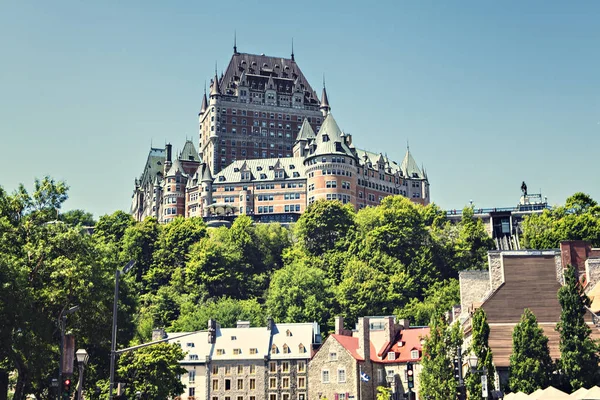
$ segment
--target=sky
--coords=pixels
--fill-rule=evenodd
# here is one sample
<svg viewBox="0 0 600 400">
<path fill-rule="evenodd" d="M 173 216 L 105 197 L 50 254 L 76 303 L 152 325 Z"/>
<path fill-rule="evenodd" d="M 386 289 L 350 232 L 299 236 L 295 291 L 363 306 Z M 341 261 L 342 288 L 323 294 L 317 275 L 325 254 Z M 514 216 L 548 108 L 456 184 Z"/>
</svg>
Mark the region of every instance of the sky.
<svg viewBox="0 0 600 400">
<path fill-rule="evenodd" d="M 238 51 L 289 57 L 293 38 L 296 61 L 319 95 L 324 74 L 332 112 L 341 128 L 352 135 L 356 145 L 401 161 L 408 143 L 417 163 L 425 165 L 430 180 L 432 201 L 446 209 L 461 208 L 472 200 L 476 207 L 506 207 L 518 204 L 521 182 L 526 181 L 530 192 L 542 192 L 551 204 L 562 204 L 569 195 L 581 190 L 600 201 L 600 3 L 596 1 L 426 1 L 241 1 L 215 2 L 193 1 L 53 1 L 0 1 L 0 147 L 2 158 L 0 186 L 11 193 L 21 183 L 32 189 L 34 179 L 48 175 L 71 186 L 65 209 L 85 209 L 97 217 L 119 209 L 129 211 L 134 181 L 142 172 L 151 144 L 159 147 L 170 141 L 179 150 L 188 137 L 198 142 L 197 118 L 205 83 L 214 75 L 215 61 L 220 71 L 231 60 L 234 30 L 237 34 Z"/>
</svg>

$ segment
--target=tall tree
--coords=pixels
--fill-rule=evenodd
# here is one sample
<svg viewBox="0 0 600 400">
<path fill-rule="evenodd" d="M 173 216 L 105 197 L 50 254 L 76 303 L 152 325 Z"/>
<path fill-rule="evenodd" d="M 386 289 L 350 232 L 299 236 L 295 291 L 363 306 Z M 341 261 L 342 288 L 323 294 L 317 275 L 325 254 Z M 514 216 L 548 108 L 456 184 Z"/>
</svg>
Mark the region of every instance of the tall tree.
<svg viewBox="0 0 600 400">
<path fill-rule="evenodd" d="M 142 399 L 163 399 L 172 398 L 182 394 L 185 388 L 178 376 L 186 373 L 186 369 L 180 366 L 179 361 L 183 359 L 185 355 L 181 348 L 176 344 L 161 343 L 127 353 L 119 359 L 118 373 L 119 381 L 125 383 L 125 397 L 134 398 L 139 390 Z"/>
<path fill-rule="evenodd" d="M 493 358 L 492 351 L 488 344 L 490 331 L 485 312 L 481 307 L 474 312 L 472 319 L 472 338 L 470 352 L 478 357 L 478 370 L 485 370 L 488 378 L 487 382 L 488 390 L 488 394 L 487 399 L 492 398 L 491 393 L 494 389 L 494 382 L 495 370 L 493 364 Z M 473 373 L 468 370 L 465 381 L 469 395 L 476 398 L 480 397 L 482 392 L 481 377 L 480 373 Z"/>
<path fill-rule="evenodd" d="M 515 327 L 513 333 L 513 350 L 510 357 L 509 384 L 511 391 L 516 392 L 520 391 L 529 394 L 540 388 L 544 389 L 550 385 L 553 371 L 553 364 L 550 354 L 548 344 L 548 339 L 544 334 L 543 330 L 538 324 L 536 317 L 529 309 L 525 309 L 520 321 Z"/>
<path fill-rule="evenodd" d="M 459 324 L 453 324 L 450 328 L 442 317 L 436 317 L 431 320 L 430 334 L 425 340 L 423 348 L 422 368 L 419 378 L 419 389 L 421 398 L 436 400 L 443 400 L 456 398 L 458 383 L 454 375 L 452 362 L 457 353 L 458 347 L 462 345 L 462 335 Z"/>
<path fill-rule="evenodd" d="M 565 284 L 558 290 L 558 298 L 562 309 L 560 320 L 556 328 L 560 335 L 560 341 L 559 348 L 561 352 L 561 358 L 558 363 L 558 368 L 561 374 L 561 384 L 566 391 L 576 390 L 582 387 L 590 387 L 596 384 L 600 378 L 599 364 L 600 358 L 598 354 L 600 350 L 599 346 L 590 338 L 591 330 L 585 321 L 586 308 L 590 303 L 589 299 L 585 294 L 577 279 L 576 271 L 573 266 L 569 266 L 564 273 Z"/>
</svg>

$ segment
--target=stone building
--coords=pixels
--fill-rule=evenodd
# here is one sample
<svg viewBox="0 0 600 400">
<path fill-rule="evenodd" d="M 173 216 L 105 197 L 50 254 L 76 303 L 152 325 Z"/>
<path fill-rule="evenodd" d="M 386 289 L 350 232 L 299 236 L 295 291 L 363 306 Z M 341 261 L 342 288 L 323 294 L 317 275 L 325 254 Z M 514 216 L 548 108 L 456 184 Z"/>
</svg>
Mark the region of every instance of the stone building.
<svg viewBox="0 0 600 400">
<path fill-rule="evenodd" d="M 408 362 L 412 364 L 415 380 L 412 399 L 418 399 L 418 379 L 421 369 L 420 362 L 422 355 L 422 341 L 429 333 L 429 327 L 410 327 L 407 320 L 396 321 L 395 317 L 364 317 L 359 319 L 355 331 L 345 330 L 342 317 L 336 317 L 335 326 L 335 333 L 329 336 L 309 364 L 309 399 L 349 400 L 353 399 L 368 400 L 376 400 L 377 386 L 387 386 L 391 387 L 394 400 L 399 400 L 408 392 L 406 370 Z"/>
<path fill-rule="evenodd" d="M 266 327 L 251 327 L 249 322 L 239 320 L 236 328 L 221 328 L 216 321 L 210 319 L 207 331 L 201 331 L 179 338 L 183 333 L 167 333 L 157 329 L 155 340 L 162 337 L 171 338 L 170 343 L 178 343 L 187 354 L 180 364 L 189 372 L 180 377 L 186 388 L 180 399 L 227 400 L 306 400 L 309 386 L 308 379 L 308 362 L 321 343 L 321 337 L 318 323 L 300 323 L 278 324 L 269 319 Z"/>
<path fill-rule="evenodd" d="M 559 335 L 555 328 L 560 319 L 561 308 L 556 294 L 564 282 L 563 276 L 564 270 L 570 264 L 576 268 L 586 293 L 600 293 L 600 249 L 592 249 L 588 243 L 580 241 L 561 242 L 560 249 L 534 250 L 493 251 L 488 254 L 489 269 L 482 271 L 462 271 L 459 275 L 461 302 L 460 313 L 456 319 L 462 324 L 465 339 L 464 346 L 466 350 L 471 340 L 471 316 L 477 308 L 484 308 L 490 329 L 489 344 L 492 350 L 494 363 L 497 372 L 496 388 L 501 387 L 508 381 L 509 358 L 512 351 L 512 332 L 527 307 L 533 312 L 549 341 L 551 359 L 560 359 L 559 342 Z M 586 320 L 592 328 L 592 336 L 596 339 L 600 339 L 599 320 L 593 311 L 600 312 L 600 301 L 590 308 Z"/>
</svg>

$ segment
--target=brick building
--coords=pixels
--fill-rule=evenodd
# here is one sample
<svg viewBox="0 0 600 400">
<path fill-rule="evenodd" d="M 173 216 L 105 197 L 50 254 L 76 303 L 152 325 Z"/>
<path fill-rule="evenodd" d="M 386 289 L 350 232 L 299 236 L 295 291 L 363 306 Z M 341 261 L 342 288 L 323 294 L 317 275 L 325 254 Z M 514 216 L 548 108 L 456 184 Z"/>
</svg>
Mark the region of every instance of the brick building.
<svg viewBox="0 0 600 400">
<path fill-rule="evenodd" d="M 392 399 L 397 400 L 402 399 L 404 394 L 408 392 L 406 373 L 406 367 L 409 362 L 413 365 L 415 384 L 413 399 L 418 399 L 418 379 L 421 369 L 420 362 L 422 355 L 422 341 L 429 333 L 429 327 L 410 327 L 407 320 L 396 321 L 395 317 L 361 317 L 354 331 L 344 329 L 342 317 L 336 317 L 335 326 L 335 333 L 329 336 L 310 362 L 309 369 L 309 400 L 325 398 L 332 400 L 375 400 L 378 386 L 388 386 L 392 388 Z M 360 379 L 363 373 L 369 378 Z"/>
<path fill-rule="evenodd" d="M 191 141 L 187 141 L 181 153 L 173 161 L 170 144 L 164 149 L 151 148 L 143 173 L 135 182 L 131 212 L 138 221 L 150 215 L 157 217 L 160 222 L 168 222 L 176 216 L 200 216 L 208 220 L 231 220 L 238 215 L 249 215 L 258 221 L 292 222 L 296 220 L 309 204 L 318 199 L 337 200 L 354 205 L 356 209 L 379 204 L 387 195 L 402 195 L 422 204 L 430 202 L 429 183 L 425 170 L 419 167 L 408 148 L 401 164 L 389 159 L 386 155 L 361 149 L 355 146 L 352 135 L 342 132 L 332 114 L 325 86 L 319 100 L 296 63 L 293 55 L 288 59 L 239 53 L 234 47 L 234 53 L 224 74 L 219 78 L 215 75 L 211 83 L 209 99 L 204 95 L 199 116 L 199 152 Z"/>
</svg>

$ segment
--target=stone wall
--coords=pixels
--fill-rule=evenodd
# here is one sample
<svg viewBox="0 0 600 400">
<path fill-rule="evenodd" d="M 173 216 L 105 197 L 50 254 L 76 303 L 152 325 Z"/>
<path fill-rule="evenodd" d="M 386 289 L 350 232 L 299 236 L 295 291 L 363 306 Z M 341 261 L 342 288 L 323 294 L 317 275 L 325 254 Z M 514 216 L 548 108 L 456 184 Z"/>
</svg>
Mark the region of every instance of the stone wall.
<svg viewBox="0 0 600 400">
<path fill-rule="evenodd" d="M 483 270 L 481 271 L 461 271 L 459 274 L 461 305 L 462 312 L 468 311 L 472 304 L 476 302 L 481 302 L 485 296 L 490 290 L 490 280 L 488 271 Z"/>
<path fill-rule="evenodd" d="M 503 257 L 502 252 L 488 252 L 489 278 L 490 288 L 491 292 L 495 292 L 504 282 Z"/>
<path fill-rule="evenodd" d="M 600 258 L 588 258 L 585 262 L 585 267 L 586 275 L 588 283 L 586 287 L 586 292 L 592 289 L 596 284 L 600 282 Z"/>
<path fill-rule="evenodd" d="M 249 399 L 251 395 L 257 400 L 267 398 L 265 395 L 267 388 L 268 380 L 266 376 L 266 368 L 264 360 L 234 360 L 228 361 L 222 360 L 216 361 L 212 360 L 209 366 L 208 373 L 208 383 L 209 393 L 208 398 L 218 397 L 222 399 L 227 396 L 234 400 L 239 396 Z M 255 389 L 250 389 L 250 380 L 255 379 Z M 238 380 L 242 380 L 242 388 L 238 390 Z M 254 365 L 254 372 L 250 373 L 250 365 Z M 216 380 L 218 383 L 218 388 L 214 385 Z M 238 366 L 241 366 L 241 370 L 238 370 Z M 227 382 L 229 382 L 229 388 L 227 388 Z"/>
<path fill-rule="evenodd" d="M 360 382 L 358 366 L 357 362 L 340 344 L 334 337 L 329 336 L 310 362 L 308 370 L 308 378 L 309 382 L 308 397 L 311 400 L 317 400 L 321 398 L 326 398 L 329 400 L 335 400 L 335 393 L 347 393 L 347 398 L 356 400 L 359 398 L 358 393 L 358 382 Z M 345 382 L 338 382 L 338 372 L 342 368 L 345 372 Z M 322 375 L 323 371 L 329 371 L 329 382 L 323 382 Z M 363 400 L 368 400 L 361 397 L 359 397 Z M 335 352 L 335 357 L 331 356 Z"/>
</svg>

